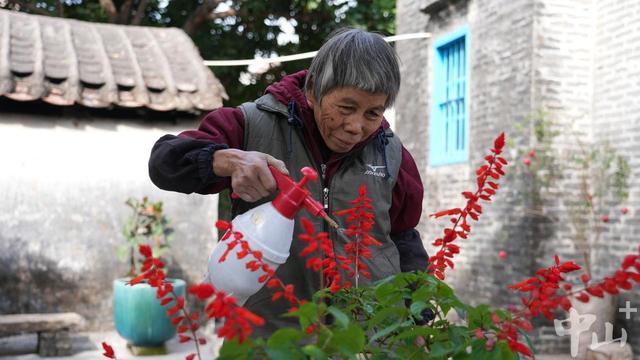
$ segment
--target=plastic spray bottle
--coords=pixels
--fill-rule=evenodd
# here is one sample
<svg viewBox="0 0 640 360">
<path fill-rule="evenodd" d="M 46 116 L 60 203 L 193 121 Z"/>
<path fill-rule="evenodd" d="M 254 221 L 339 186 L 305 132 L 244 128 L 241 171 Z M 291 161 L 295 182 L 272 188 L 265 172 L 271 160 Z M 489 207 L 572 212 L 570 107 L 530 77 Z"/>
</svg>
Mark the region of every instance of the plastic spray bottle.
<svg viewBox="0 0 640 360">
<path fill-rule="evenodd" d="M 321 203 L 313 199 L 310 193 L 305 187 L 307 182 L 317 180 L 317 172 L 311 168 L 307 167 L 300 170 L 304 177 L 297 183 L 271 166 L 269 168 L 276 181 L 279 192 L 273 201 L 263 204 L 236 217 L 232 221 L 233 229 L 242 233 L 248 242 L 251 249 L 261 251 L 263 255 L 263 261 L 267 263 L 275 270 L 287 260 L 293 236 L 295 216 L 303 207 L 313 215 L 322 217 L 334 228 L 339 227 L 325 212 Z M 244 304 L 248 298 L 259 290 L 265 283 L 258 283 L 258 278 L 264 274 L 261 270 L 253 272 L 246 268 L 245 264 L 254 259 L 250 256 L 238 260 L 233 250 L 224 262 L 219 262 L 227 247 L 226 242 L 219 242 L 214 249 L 208 261 L 208 270 L 205 281 L 209 282 L 217 289 L 231 294 L 236 298 L 239 305 Z"/>
</svg>

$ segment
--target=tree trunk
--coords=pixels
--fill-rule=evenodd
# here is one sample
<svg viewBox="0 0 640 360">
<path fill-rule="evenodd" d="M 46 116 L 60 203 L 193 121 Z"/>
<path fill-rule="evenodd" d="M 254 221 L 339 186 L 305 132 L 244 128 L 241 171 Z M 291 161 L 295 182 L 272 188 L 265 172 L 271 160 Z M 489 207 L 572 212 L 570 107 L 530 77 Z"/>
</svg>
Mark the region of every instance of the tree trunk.
<svg viewBox="0 0 640 360">
<path fill-rule="evenodd" d="M 106 12 L 108 16 L 108 20 L 110 23 L 114 23 L 117 21 L 118 15 L 117 10 L 112 0 L 99 0 L 100 5 L 105 12 Z"/>
<path fill-rule="evenodd" d="M 200 26 L 209 19 L 210 13 L 224 0 L 205 0 L 189 17 L 183 26 L 183 30 L 189 35 L 193 35 Z"/>
<path fill-rule="evenodd" d="M 147 0 L 140 0 L 140 1 L 137 6 L 136 13 L 131 23 L 131 25 L 140 25 L 142 20 L 145 16 L 146 14 Z"/>
<path fill-rule="evenodd" d="M 120 24 L 128 24 L 129 18 L 131 13 L 131 9 L 133 2 L 133 0 L 126 0 L 121 6 L 119 11 L 118 22 Z"/>
</svg>

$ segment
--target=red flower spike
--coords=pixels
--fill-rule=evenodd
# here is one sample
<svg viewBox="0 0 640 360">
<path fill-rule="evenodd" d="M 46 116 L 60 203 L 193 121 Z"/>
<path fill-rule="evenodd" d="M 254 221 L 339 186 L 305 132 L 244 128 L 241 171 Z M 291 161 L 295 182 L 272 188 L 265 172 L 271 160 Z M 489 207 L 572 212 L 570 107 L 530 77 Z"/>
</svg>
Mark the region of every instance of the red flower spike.
<svg viewBox="0 0 640 360">
<path fill-rule="evenodd" d="M 581 281 L 586 284 L 590 281 L 590 278 L 588 274 L 586 273 L 585 273 L 580 276 Z"/>
<path fill-rule="evenodd" d="M 179 317 L 172 318 L 171 321 L 174 326 L 177 326 L 184 318 L 184 316 L 177 316 Z"/>
<path fill-rule="evenodd" d="M 105 352 L 104 351 L 103 356 L 112 359 L 116 359 L 112 346 L 111 346 L 105 342 L 102 342 L 102 346 Z"/>
<path fill-rule="evenodd" d="M 584 303 L 590 302 L 589 301 L 589 296 L 585 293 L 581 293 L 575 297 L 577 298 L 576 299 Z"/>
<path fill-rule="evenodd" d="M 188 331 L 190 327 L 182 325 L 184 326 L 179 326 L 177 329 L 177 333 L 184 333 Z"/>
<path fill-rule="evenodd" d="M 638 259 L 640 259 L 640 255 L 627 255 L 624 259 L 622 263 L 622 269 L 625 270 L 626 270 L 635 264 Z"/>
<path fill-rule="evenodd" d="M 624 216 L 625 215 L 628 213 L 629 209 L 627 207 L 623 207 L 621 210 L 621 212 Z"/>
<path fill-rule="evenodd" d="M 174 300 L 172 299 L 174 298 L 168 297 L 163 299 L 162 299 L 160 304 L 161 306 L 165 306 Z"/>
<path fill-rule="evenodd" d="M 179 335 L 179 342 L 181 343 L 185 343 L 190 341 L 192 337 L 184 335 Z"/>
<path fill-rule="evenodd" d="M 505 144 L 505 135 L 503 131 L 495 140 L 494 143 L 494 149 L 497 154 L 500 153 Z"/>
<path fill-rule="evenodd" d="M 315 330 L 317 326 L 317 324 L 311 324 L 305 329 L 305 333 L 308 334 L 312 334 Z"/>
<path fill-rule="evenodd" d="M 195 358 L 196 354 L 194 353 L 190 354 L 185 357 L 185 360 L 193 360 Z"/>
<path fill-rule="evenodd" d="M 518 352 L 526 356 L 532 357 L 532 353 L 530 349 L 525 345 L 519 342 L 515 341 L 510 341 L 509 344 L 510 349 L 515 352 Z"/>
<path fill-rule="evenodd" d="M 214 286 L 208 283 L 202 283 L 189 287 L 188 292 L 191 294 L 195 295 L 201 301 L 206 299 L 212 296 L 215 292 Z"/>
<path fill-rule="evenodd" d="M 140 254 L 147 258 L 152 257 L 152 251 L 151 247 L 147 244 L 140 244 L 139 246 L 139 250 Z"/>
<path fill-rule="evenodd" d="M 610 220 L 608 215 L 602 215 L 601 219 L 604 223 L 608 223 L 609 221 Z"/>
<path fill-rule="evenodd" d="M 215 227 L 219 230 L 228 230 L 232 229 L 232 227 L 231 223 L 223 220 L 218 220 L 217 222 L 216 220 Z"/>
</svg>

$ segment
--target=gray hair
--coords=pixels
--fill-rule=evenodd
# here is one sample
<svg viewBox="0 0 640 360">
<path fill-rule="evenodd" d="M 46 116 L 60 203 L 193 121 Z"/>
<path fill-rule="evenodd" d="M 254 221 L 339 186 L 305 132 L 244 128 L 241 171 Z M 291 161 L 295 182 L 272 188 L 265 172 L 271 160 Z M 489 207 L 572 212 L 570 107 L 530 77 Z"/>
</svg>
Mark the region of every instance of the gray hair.
<svg viewBox="0 0 640 360">
<path fill-rule="evenodd" d="M 397 55 L 393 48 L 378 34 L 358 29 L 346 28 L 335 31 L 322 46 L 313 60 L 309 68 L 305 83 L 305 90 L 310 88 L 316 101 L 320 103 L 322 98 L 333 89 L 344 87 L 354 87 L 372 93 L 382 93 L 387 95 L 386 108 L 392 107 L 399 90 L 401 80 Z"/>
</svg>

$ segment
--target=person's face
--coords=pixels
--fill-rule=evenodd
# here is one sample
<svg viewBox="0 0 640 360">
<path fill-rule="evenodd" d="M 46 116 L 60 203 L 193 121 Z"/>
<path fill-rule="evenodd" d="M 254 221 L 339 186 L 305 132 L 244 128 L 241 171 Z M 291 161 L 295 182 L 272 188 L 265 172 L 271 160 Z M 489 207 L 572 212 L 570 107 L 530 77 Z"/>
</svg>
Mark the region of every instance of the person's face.
<svg viewBox="0 0 640 360">
<path fill-rule="evenodd" d="M 338 153 L 345 153 L 351 150 L 356 144 L 365 139 L 380 127 L 383 117 L 387 95 L 379 93 L 371 93 L 352 87 L 345 87 L 332 90 L 323 97 L 320 103 L 316 102 L 311 90 L 307 90 L 307 100 L 313 111 L 315 120 L 324 142 L 331 151 Z"/>
</svg>

